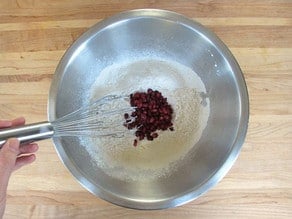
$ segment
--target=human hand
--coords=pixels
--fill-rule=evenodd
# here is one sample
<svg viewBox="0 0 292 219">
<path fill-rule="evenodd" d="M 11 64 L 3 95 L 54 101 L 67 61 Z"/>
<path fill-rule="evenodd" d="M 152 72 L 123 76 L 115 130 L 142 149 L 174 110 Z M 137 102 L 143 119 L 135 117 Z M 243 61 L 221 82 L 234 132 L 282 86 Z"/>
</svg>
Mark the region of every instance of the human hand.
<svg viewBox="0 0 292 219">
<path fill-rule="evenodd" d="M 10 176 L 11 176 L 12 172 L 28 164 L 32 163 L 36 159 L 34 154 L 38 149 L 38 144 L 34 143 L 19 145 L 19 140 L 15 139 L 8 139 L 0 150 L 0 218 L 2 218 L 5 209 L 6 201 L 6 196 L 7 188 Z M 16 126 L 25 125 L 25 119 L 21 117 L 11 121 L 4 121 L 0 120 L 0 128 L 6 128 Z"/>
</svg>

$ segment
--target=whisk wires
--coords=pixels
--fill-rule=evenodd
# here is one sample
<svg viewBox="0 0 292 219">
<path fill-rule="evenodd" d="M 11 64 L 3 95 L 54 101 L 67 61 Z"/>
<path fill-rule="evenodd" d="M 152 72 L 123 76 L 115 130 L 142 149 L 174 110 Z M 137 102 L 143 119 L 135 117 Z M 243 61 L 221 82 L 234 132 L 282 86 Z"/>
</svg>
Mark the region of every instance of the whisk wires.
<svg viewBox="0 0 292 219">
<path fill-rule="evenodd" d="M 55 132 L 54 136 L 83 136 L 98 137 L 102 136 L 121 137 L 125 136 L 129 131 L 123 125 L 125 121 L 124 116 L 123 118 L 124 113 L 132 112 L 135 109 L 129 105 L 129 96 L 108 95 L 102 98 L 60 118 L 52 122 L 53 127 Z"/>
</svg>

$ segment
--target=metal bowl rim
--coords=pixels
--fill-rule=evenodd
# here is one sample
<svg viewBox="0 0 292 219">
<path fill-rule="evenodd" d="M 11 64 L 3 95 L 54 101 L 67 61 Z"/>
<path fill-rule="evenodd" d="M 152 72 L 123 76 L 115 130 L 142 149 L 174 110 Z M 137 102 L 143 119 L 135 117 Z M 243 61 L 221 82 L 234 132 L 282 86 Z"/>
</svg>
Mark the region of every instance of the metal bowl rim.
<svg viewBox="0 0 292 219">
<path fill-rule="evenodd" d="M 136 209 L 162 209 L 180 206 L 193 200 L 205 193 L 217 184 L 229 171 L 236 160 L 239 154 L 247 132 L 249 116 L 249 101 L 247 87 L 240 67 L 235 58 L 225 44 L 212 32 L 197 22 L 175 12 L 157 9 L 138 9 L 120 13 L 101 21 L 93 26 L 78 38 L 69 48 L 65 53 L 57 66 L 52 82 L 49 94 L 48 103 L 48 118 L 50 122 L 56 119 L 56 102 L 59 86 L 61 83 L 66 67 L 74 57 L 78 49 L 82 49 L 82 44 L 104 28 L 122 21 L 133 19 L 150 18 L 167 20 L 178 23 L 192 29 L 207 38 L 228 61 L 231 68 L 238 83 L 241 104 L 240 121 L 236 139 L 221 166 L 207 179 L 200 186 L 177 196 L 161 200 L 142 200 L 126 199 L 108 191 L 104 191 L 102 187 L 98 188 L 82 175 L 78 169 L 70 160 L 66 155 L 59 138 L 53 138 L 56 151 L 60 159 L 69 171 L 85 189 L 107 201 L 120 206 Z"/>
</svg>

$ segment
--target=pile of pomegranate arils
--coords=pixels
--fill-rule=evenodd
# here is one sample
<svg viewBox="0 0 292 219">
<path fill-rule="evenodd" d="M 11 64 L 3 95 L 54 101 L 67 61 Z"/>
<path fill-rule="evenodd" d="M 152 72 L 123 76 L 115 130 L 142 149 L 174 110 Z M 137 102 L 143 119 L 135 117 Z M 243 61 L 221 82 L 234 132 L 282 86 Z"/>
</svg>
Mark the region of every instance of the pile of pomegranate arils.
<svg viewBox="0 0 292 219">
<path fill-rule="evenodd" d="M 138 141 L 142 141 L 144 139 L 151 141 L 158 137 L 157 131 L 161 130 L 164 131 L 169 130 L 174 131 L 172 120 L 173 110 L 171 106 L 168 102 L 166 98 L 157 90 L 153 91 L 150 87 L 146 92 L 136 92 L 130 95 L 130 103 L 134 110 L 131 114 L 125 113 L 124 115 L 125 121 L 124 126 L 130 129 L 136 129 L 135 133 L 136 139 L 134 139 L 133 145 L 136 146 L 138 145 Z"/>
</svg>

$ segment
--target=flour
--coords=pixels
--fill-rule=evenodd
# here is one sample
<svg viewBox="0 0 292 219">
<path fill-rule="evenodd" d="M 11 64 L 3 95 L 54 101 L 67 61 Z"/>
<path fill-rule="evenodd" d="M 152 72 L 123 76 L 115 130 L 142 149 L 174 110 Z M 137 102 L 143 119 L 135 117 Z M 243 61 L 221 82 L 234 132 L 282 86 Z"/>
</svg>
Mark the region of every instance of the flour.
<svg viewBox="0 0 292 219">
<path fill-rule="evenodd" d="M 124 180 L 136 180 L 145 181 L 169 175 L 173 171 L 175 171 L 176 163 L 185 157 L 188 152 L 192 149 L 199 140 L 207 123 L 209 115 L 209 99 L 204 107 L 201 103 L 200 93 L 207 93 L 202 81 L 192 70 L 178 63 L 161 60 L 148 59 L 144 59 L 133 62 L 127 62 L 117 65 L 107 66 L 98 76 L 95 82 L 91 88 L 90 101 L 95 100 L 109 94 L 123 94 L 127 95 L 137 91 L 145 91 L 149 88 L 160 91 L 163 96 L 167 97 L 174 110 L 174 117 L 173 121 L 175 132 L 163 131 L 159 132 L 159 137 L 153 141 L 142 140 L 137 147 L 133 147 L 133 142 L 134 136 L 127 136 L 123 138 L 88 138 L 84 137 L 80 138 L 80 142 L 88 151 L 94 164 L 110 176 Z"/>
</svg>

